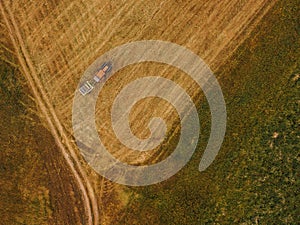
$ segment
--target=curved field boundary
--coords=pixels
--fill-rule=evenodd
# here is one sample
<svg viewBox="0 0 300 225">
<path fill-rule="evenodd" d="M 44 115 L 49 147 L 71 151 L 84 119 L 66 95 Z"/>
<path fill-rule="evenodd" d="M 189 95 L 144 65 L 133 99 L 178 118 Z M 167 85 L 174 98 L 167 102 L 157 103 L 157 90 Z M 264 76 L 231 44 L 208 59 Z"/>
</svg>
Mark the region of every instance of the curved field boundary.
<svg viewBox="0 0 300 225">
<path fill-rule="evenodd" d="M 38 79 L 37 74 L 28 54 L 17 26 L 14 17 L 8 7 L 5 9 L 1 2 L 0 7 L 3 18 L 13 44 L 16 50 L 16 55 L 21 66 L 22 71 L 28 82 L 33 92 L 36 101 L 47 123 L 52 134 L 53 135 L 60 150 L 71 170 L 77 182 L 82 194 L 89 225 L 97 225 L 99 220 L 97 202 L 91 185 L 73 149 L 69 140 L 66 135 L 60 122 L 57 117 L 55 112 L 46 95 L 43 87 Z"/>
</svg>

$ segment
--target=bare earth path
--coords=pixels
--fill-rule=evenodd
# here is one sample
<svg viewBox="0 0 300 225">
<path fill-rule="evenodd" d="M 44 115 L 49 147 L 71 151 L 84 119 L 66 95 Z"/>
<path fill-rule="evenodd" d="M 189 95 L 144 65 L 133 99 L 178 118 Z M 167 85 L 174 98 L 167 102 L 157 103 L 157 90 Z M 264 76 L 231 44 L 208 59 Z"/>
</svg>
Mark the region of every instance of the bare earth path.
<svg viewBox="0 0 300 225">
<path fill-rule="evenodd" d="M 56 142 L 68 164 L 70 167 L 82 193 L 89 225 L 98 224 L 99 219 L 98 216 L 98 209 L 96 199 L 92 188 L 87 177 L 80 164 L 74 151 L 69 142 L 69 140 L 66 136 L 60 123 L 48 99 L 44 92 L 44 90 L 39 81 L 35 70 L 29 57 L 19 31 L 17 27 L 13 16 L 8 9 L 6 14 L 2 4 L 0 4 L 1 12 L 7 27 L 13 43 L 17 51 L 17 56 L 19 61 L 21 65 L 22 70 L 28 81 L 31 87 L 36 101 L 43 115 L 48 123 L 49 128 L 56 141 Z"/>
</svg>

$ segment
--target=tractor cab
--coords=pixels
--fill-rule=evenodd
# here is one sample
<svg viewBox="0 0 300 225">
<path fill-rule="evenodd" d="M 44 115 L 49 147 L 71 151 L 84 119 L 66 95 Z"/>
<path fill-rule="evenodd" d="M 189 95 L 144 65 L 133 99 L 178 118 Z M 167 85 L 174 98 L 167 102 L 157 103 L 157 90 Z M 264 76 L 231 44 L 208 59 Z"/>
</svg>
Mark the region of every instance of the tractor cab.
<svg viewBox="0 0 300 225">
<path fill-rule="evenodd" d="M 92 80 L 84 82 L 79 89 L 80 93 L 84 96 L 89 93 L 93 90 L 95 85 L 106 78 L 108 73 L 111 71 L 112 67 L 112 63 L 110 62 L 105 62 L 99 69 Z"/>
</svg>

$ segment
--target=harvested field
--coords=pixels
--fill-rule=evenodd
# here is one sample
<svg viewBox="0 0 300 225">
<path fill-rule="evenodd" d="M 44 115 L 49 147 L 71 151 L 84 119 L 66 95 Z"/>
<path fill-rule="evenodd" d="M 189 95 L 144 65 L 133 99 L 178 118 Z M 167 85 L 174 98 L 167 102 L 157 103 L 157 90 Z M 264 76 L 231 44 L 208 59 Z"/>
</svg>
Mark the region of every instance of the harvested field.
<svg viewBox="0 0 300 225">
<path fill-rule="evenodd" d="M 184 46 L 200 56 L 215 72 L 247 37 L 266 13 L 277 1 L 257 0 L 223 0 L 207 1 L 201 0 L 179 1 L 116 1 L 69 0 L 57 1 L 8 1 L 4 0 L 0 7 L 7 33 L 13 39 L 17 54 L 24 73 L 33 89 L 44 118 L 47 122 L 77 180 L 82 191 L 90 224 L 109 224 L 110 217 L 118 207 L 111 207 L 107 209 L 101 202 L 112 196 L 117 201 L 113 191 L 120 187 L 96 176 L 90 169 L 86 170 L 84 162 L 79 156 L 77 148 L 72 139 L 72 107 L 73 99 L 80 77 L 85 70 L 96 58 L 112 48 L 125 43 L 140 40 L 154 39 L 168 41 Z M 114 96 L 128 83 L 138 77 L 154 75 L 159 71 L 159 75 L 173 80 L 185 89 L 190 96 L 195 97 L 199 95 L 199 89 L 183 72 L 156 63 L 148 63 L 139 65 L 134 65 L 117 72 L 108 84 L 99 99 L 97 107 L 97 118 L 101 118 L 97 123 L 99 130 L 110 150 L 115 156 L 131 163 L 144 163 L 146 158 L 151 163 L 166 156 L 159 154 L 158 150 L 152 154 L 156 157 L 122 153 L 128 150 L 117 141 L 109 123 L 110 109 Z M 169 104 L 163 103 L 160 109 L 155 108 L 159 100 L 141 103 L 134 110 L 131 116 L 134 134 L 145 138 L 148 134 L 143 125 L 154 115 L 160 115 L 163 111 L 163 117 L 173 125 L 176 121 L 176 116 Z M 152 110 L 145 110 L 145 105 L 151 106 Z"/>
</svg>

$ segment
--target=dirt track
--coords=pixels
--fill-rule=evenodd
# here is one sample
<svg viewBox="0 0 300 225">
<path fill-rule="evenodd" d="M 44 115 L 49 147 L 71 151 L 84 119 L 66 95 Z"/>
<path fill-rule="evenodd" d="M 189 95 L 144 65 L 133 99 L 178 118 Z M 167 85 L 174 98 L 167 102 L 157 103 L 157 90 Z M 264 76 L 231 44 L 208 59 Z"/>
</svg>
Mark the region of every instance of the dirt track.
<svg viewBox="0 0 300 225">
<path fill-rule="evenodd" d="M 71 125 L 71 113 L 73 96 L 82 72 L 100 55 L 111 48 L 130 41 L 150 39 L 156 39 L 174 42 L 190 49 L 204 59 L 213 70 L 217 70 L 243 41 L 265 14 L 276 2 L 264 0 L 234 0 L 198 1 L 192 0 L 187 2 L 181 1 L 129 1 L 125 4 L 121 1 L 93 1 L 67 0 L 57 1 L 40 1 L 36 4 L 27 1 L 1 2 L 1 11 L 5 18 L 6 25 L 9 29 L 11 37 L 17 50 L 17 54 L 24 73 L 33 90 L 40 108 L 46 120 L 78 182 L 85 201 L 90 224 L 106 221 L 98 217 L 97 199 L 94 195 L 93 189 L 76 154 L 76 146 L 70 141 L 72 132 Z M 139 76 L 144 76 L 149 73 L 154 74 L 158 68 L 160 75 L 174 80 L 185 88 L 189 94 L 194 95 L 195 86 L 178 71 L 167 69 L 160 65 L 149 65 L 146 69 L 141 66 L 133 66 L 117 73 L 109 88 L 100 98 L 103 103 L 98 110 L 105 114 L 103 118 L 109 118 L 109 110 L 107 106 L 113 102 L 109 90 L 116 90 L 115 94 L 121 89 L 123 85 Z M 120 144 L 116 141 L 107 121 L 99 125 L 100 133 L 104 132 L 106 142 L 113 146 L 112 153 L 120 149 Z M 145 119 L 140 118 L 142 107 L 141 105 L 131 117 L 132 121 L 143 121 L 136 127 L 136 133 L 143 133 Z M 144 114 L 146 118 L 154 114 L 161 114 L 159 109 Z M 166 117 L 171 118 L 174 112 L 169 109 L 170 113 Z M 167 110 L 169 106 L 165 106 L 162 111 Z"/>
<path fill-rule="evenodd" d="M 58 146 L 61 150 L 63 155 L 71 169 L 74 176 L 77 181 L 83 196 L 83 202 L 85 203 L 87 216 L 88 216 L 88 225 L 97 224 L 98 218 L 98 209 L 96 201 L 93 190 L 86 175 L 81 166 L 74 151 L 64 133 L 63 129 L 55 114 L 51 105 L 49 105 L 49 101 L 45 95 L 44 90 L 37 78 L 37 75 L 28 55 L 23 42 L 20 35 L 18 28 L 15 23 L 14 18 L 10 11 L 8 11 L 8 17 L 5 11 L 2 5 L 0 5 L 2 14 L 3 16 L 10 34 L 17 34 L 16 37 L 11 35 L 11 39 L 15 47 L 20 45 L 22 53 L 17 51 L 17 56 L 22 68 L 22 70 L 28 81 L 32 89 L 35 99 L 47 122 L 52 134 L 54 137 Z M 61 136 L 62 134 L 62 138 L 68 141 L 63 144 L 57 130 L 58 129 Z M 71 160 L 70 154 L 73 158 L 74 162 Z M 10 22 L 8 18 L 10 16 Z M 22 56 L 23 53 L 24 59 Z M 82 180 L 81 175 L 83 178 Z"/>
</svg>

